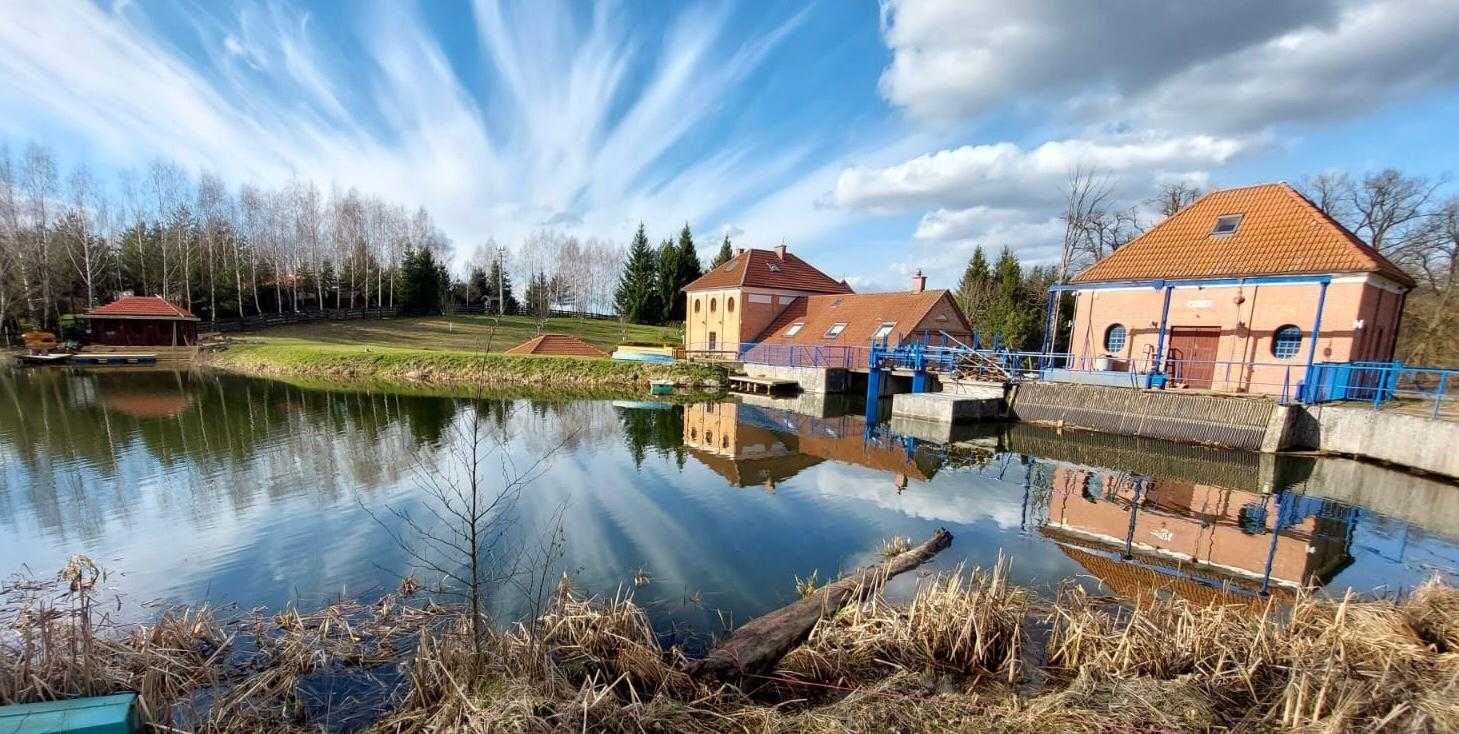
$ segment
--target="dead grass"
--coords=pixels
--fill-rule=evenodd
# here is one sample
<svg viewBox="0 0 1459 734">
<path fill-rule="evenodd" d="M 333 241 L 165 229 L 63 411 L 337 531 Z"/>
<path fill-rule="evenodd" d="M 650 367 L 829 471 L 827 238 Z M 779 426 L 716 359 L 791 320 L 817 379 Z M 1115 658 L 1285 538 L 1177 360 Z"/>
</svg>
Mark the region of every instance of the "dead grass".
<svg viewBox="0 0 1459 734">
<path fill-rule="evenodd" d="M 105 576 L 81 559 L 54 582 L 7 586 L 0 639 L 0 703 L 132 690 L 143 692 L 149 721 L 164 722 L 198 704 L 192 725 L 206 731 L 311 731 L 320 729 L 320 707 L 303 693 L 305 679 L 342 670 L 400 669 L 405 678 L 396 696 L 380 696 L 369 716 L 378 732 L 672 731 L 817 732 L 1289 730 L 1459 731 L 1459 655 L 1454 649 L 1459 590 L 1433 582 L 1403 600 L 1324 600 L 1301 595 L 1292 606 L 1202 606 L 1175 599 L 1150 598 L 1131 608 L 1069 586 L 1052 601 L 1036 602 L 1029 591 L 1010 584 L 1007 565 L 929 575 L 905 604 L 890 603 L 875 583 L 861 589 L 850 606 L 822 622 L 771 674 L 747 678 L 738 686 L 703 683 L 686 675 L 682 651 L 663 645 L 630 593 L 585 600 L 563 585 L 538 619 L 488 635 L 478 656 L 464 616 L 452 609 L 410 606 L 394 595 L 374 605 L 339 604 L 308 615 L 294 610 L 220 623 L 211 609 L 173 610 L 145 627 L 109 628 L 78 597 L 94 591 Z M 1041 650 L 1029 650 L 1033 627 L 1046 632 Z"/>
</svg>

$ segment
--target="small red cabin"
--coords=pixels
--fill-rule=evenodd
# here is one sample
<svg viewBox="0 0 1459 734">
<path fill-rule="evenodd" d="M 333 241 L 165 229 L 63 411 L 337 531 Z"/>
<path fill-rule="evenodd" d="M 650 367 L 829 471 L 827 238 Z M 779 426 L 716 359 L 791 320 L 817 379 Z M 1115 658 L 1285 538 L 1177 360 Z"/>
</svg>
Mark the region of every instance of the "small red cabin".
<svg viewBox="0 0 1459 734">
<path fill-rule="evenodd" d="M 187 309 L 172 303 L 158 296 L 124 296 L 111 303 L 88 311 L 86 317 L 90 322 L 90 339 L 95 344 L 114 346 L 190 346 L 196 342 L 198 318 Z"/>
</svg>

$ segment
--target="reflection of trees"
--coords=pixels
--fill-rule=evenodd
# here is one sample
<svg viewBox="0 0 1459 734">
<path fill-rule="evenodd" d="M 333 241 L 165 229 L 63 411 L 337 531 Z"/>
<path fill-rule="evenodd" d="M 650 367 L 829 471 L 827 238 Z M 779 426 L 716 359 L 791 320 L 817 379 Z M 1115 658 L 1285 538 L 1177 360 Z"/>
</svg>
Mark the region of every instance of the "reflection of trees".
<svg viewBox="0 0 1459 734">
<path fill-rule="evenodd" d="M 24 508 L 43 528 L 63 534 L 91 534 L 108 517 L 125 520 L 141 503 L 143 491 L 154 504 L 203 519 L 216 513 L 218 507 L 247 508 L 262 498 L 277 499 L 310 492 L 329 499 L 354 486 L 367 489 L 396 481 L 415 447 L 434 447 L 457 410 L 457 400 L 384 394 L 313 391 L 278 383 L 222 375 L 167 372 L 29 370 L 0 372 L 0 524 L 12 523 Z"/>
<path fill-rule="evenodd" d="M 650 449 L 666 458 L 673 457 L 681 470 L 684 466 L 683 429 L 683 407 L 676 405 L 665 409 L 615 407 L 629 451 L 636 466 L 640 466 Z"/>
</svg>

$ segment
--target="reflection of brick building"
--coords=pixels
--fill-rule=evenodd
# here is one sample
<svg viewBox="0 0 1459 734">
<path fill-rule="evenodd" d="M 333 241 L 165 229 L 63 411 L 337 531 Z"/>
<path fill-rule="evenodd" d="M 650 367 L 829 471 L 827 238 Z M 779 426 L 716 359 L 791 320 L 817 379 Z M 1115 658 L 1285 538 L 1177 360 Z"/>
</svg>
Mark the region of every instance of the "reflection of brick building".
<svg viewBox="0 0 1459 734">
<path fill-rule="evenodd" d="M 1348 521 L 1342 517 L 1323 514 L 1321 503 L 1300 497 L 1258 493 L 1213 486 L 1060 464 L 1054 470 L 1047 528 L 1056 538 L 1066 531 L 1089 546 L 1102 547 L 1182 572 L 1262 588 L 1264 580 L 1291 587 L 1325 582 L 1352 559 L 1348 554 Z"/>
<path fill-rule="evenodd" d="M 779 433 L 753 425 L 742 425 L 738 420 L 738 411 L 743 407 L 736 403 L 700 403 L 684 407 L 683 443 L 701 463 L 726 479 L 734 486 L 774 485 L 797 474 L 804 469 L 817 464 L 821 460 L 799 453 L 797 435 Z"/>
<path fill-rule="evenodd" d="M 867 440 L 864 417 L 858 416 L 819 418 L 777 409 L 733 403 L 687 405 L 684 416 L 684 444 L 702 462 L 737 486 L 779 482 L 825 460 L 864 467 L 890 474 L 897 488 L 905 487 L 909 479 L 928 481 L 938 468 L 935 460 L 924 452 L 910 451 L 899 441 Z"/>
</svg>

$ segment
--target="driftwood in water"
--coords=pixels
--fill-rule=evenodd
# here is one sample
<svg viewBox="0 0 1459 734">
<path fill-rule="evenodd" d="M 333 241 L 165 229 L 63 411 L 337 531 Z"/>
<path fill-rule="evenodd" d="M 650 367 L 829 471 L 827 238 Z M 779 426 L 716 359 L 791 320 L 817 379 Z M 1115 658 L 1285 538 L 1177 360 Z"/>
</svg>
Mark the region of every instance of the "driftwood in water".
<svg viewBox="0 0 1459 734">
<path fill-rule="evenodd" d="M 789 652 L 804 641 L 819 620 L 840 610 L 856 590 L 862 586 L 878 583 L 919 566 L 950 545 L 953 535 L 940 527 L 928 540 L 879 564 L 863 568 L 832 583 L 808 597 L 757 618 L 739 628 L 727 639 L 710 651 L 703 659 L 691 662 L 686 668 L 692 676 L 731 679 L 747 673 L 763 672 L 772 669 Z"/>
</svg>

